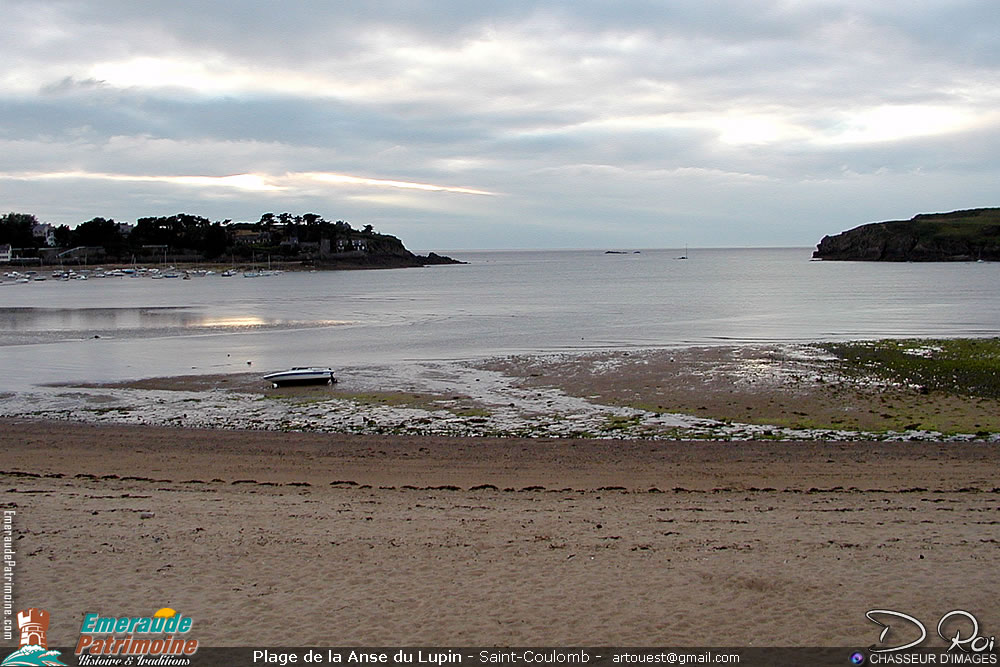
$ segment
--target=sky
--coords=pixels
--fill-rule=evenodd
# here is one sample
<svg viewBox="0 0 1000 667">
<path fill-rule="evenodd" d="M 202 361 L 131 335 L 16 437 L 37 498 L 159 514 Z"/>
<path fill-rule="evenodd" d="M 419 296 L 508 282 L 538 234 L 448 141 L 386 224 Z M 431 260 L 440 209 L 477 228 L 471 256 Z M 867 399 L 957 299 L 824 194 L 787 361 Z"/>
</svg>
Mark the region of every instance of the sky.
<svg viewBox="0 0 1000 667">
<path fill-rule="evenodd" d="M 4 0 L 0 44 L 0 210 L 35 214 L 41 221 L 72 226 L 98 216 L 133 222 L 139 217 L 183 212 L 220 220 L 256 220 L 265 212 L 313 213 L 399 236 L 411 249 L 813 246 L 823 237 L 871 221 L 911 218 L 914 214 L 1000 205 L 1000 16 L 994 0 L 659 0 L 600 0 L 473 2 L 466 0 L 238 0 L 105 1 Z"/>
</svg>

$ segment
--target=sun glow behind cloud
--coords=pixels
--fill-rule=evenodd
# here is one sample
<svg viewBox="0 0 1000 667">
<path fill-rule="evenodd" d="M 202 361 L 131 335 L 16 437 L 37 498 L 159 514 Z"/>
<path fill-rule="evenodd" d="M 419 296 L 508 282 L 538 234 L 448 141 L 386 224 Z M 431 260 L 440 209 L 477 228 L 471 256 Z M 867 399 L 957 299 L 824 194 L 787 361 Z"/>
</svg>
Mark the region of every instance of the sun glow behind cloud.
<svg viewBox="0 0 1000 667">
<path fill-rule="evenodd" d="M 701 127 L 718 132 L 718 142 L 730 145 L 755 145 L 785 143 L 806 144 L 825 146 L 848 144 L 876 144 L 922 137 L 949 135 L 969 130 L 995 121 L 997 114 L 956 106 L 898 105 L 881 105 L 874 107 L 865 107 L 839 112 L 817 112 L 805 114 L 795 109 L 782 109 L 759 112 L 736 112 L 691 118 L 688 122 L 694 127 Z"/>
<path fill-rule="evenodd" d="M 561 127 L 525 130 L 519 134 L 524 137 L 574 134 L 594 135 L 602 132 L 631 133 L 654 131 L 698 131 L 714 136 L 718 143 L 733 147 L 784 144 L 827 146 L 846 144 L 874 144 L 915 138 L 951 135 L 995 123 L 1000 115 L 991 109 L 985 110 L 973 107 L 913 105 L 881 105 L 844 110 L 813 110 L 774 106 L 717 111 L 710 108 L 694 111 L 670 112 L 659 114 L 623 114 L 608 115 Z"/>
<path fill-rule="evenodd" d="M 996 119 L 996 113 L 981 114 L 959 107 L 916 105 L 882 105 L 845 114 L 846 118 L 837 128 L 835 133 L 826 140 L 831 144 L 872 143 L 885 142 L 918 137 L 950 134 L 970 129 Z"/>
<path fill-rule="evenodd" d="M 353 185 L 385 187 L 440 192 L 450 192 L 463 194 L 484 195 L 490 196 L 497 194 L 492 192 L 462 187 L 438 185 L 422 183 L 360 177 L 342 174 L 314 172 L 308 172 L 299 174 L 292 174 L 288 176 L 304 178 L 324 183 L 343 185 Z"/>
<path fill-rule="evenodd" d="M 383 188 L 493 196 L 497 193 L 463 187 L 354 176 L 343 174 L 320 172 L 287 173 L 282 175 L 252 174 L 241 174 L 222 176 L 184 175 L 138 175 L 80 171 L 59 172 L 20 172 L 0 173 L 0 179 L 31 181 L 60 180 L 84 180 L 161 183 L 201 188 L 221 188 L 264 193 L 294 193 L 303 188 L 315 188 L 315 184 L 368 188 Z"/>
<path fill-rule="evenodd" d="M 217 187 L 262 192 L 283 190 L 284 189 L 269 182 L 267 177 L 257 174 L 242 174 L 222 176 L 153 175 L 121 174 L 76 170 L 60 172 L 10 172 L 0 174 L 0 179 L 30 181 L 67 180 L 85 180 L 115 182 L 146 182 L 182 185 L 196 187 Z"/>
<path fill-rule="evenodd" d="M 86 76 L 116 88 L 127 89 L 168 88 L 181 89 L 212 96 L 251 93 L 309 94 L 314 96 L 318 90 L 329 90 L 333 82 L 326 78 L 313 76 L 306 72 L 285 69 L 249 68 L 220 57 L 211 57 L 196 61 L 177 56 L 169 57 L 143 57 L 126 60 L 96 63 L 89 68 Z"/>
</svg>

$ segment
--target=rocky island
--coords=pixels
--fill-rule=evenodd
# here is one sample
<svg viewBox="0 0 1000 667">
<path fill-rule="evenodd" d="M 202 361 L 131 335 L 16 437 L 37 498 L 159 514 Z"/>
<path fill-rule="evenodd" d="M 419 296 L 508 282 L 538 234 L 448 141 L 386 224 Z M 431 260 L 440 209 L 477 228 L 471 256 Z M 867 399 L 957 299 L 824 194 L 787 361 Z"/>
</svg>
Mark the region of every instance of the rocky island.
<svg viewBox="0 0 1000 667">
<path fill-rule="evenodd" d="M 1000 261 L 1000 208 L 981 208 L 944 213 L 920 214 L 909 220 L 881 222 L 866 224 L 833 236 L 824 236 L 812 257 L 825 260 L 886 261 Z"/>
</svg>

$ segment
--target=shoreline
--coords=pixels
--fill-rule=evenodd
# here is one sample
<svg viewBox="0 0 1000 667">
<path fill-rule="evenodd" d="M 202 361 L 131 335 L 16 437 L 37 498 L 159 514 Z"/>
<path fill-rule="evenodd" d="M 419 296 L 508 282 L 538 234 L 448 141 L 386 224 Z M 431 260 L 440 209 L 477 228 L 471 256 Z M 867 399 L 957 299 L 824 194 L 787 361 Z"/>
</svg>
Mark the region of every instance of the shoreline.
<svg viewBox="0 0 1000 667">
<path fill-rule="evenodd" d="M 1000 526 L 992 520 L 999 492 L 1000 443 L 689 442 L 380 436 L 82 424 L 0 419 L 5 508 L 14 508 L 18 539 L 17 598 L 51 610 L 50 644 L 73 645 L 83 612 L 138 616 L 167 605 L 194 619 L 197 636 L 205 646 L 442 645 L 703 645 L 706 627 L 720 646 L 861 646 L 873 643 L 877 634 L 863 614 L 873 608 L 899 609 L 930 620 L 953 608 L 969 609 L 987 630 L 1000 624 L 989 581 L 1000 562 Z M 296 609 L 312 609 L 289 631 L 281 621 Z"/>
<path fill-rule="evenodd" d="M 209 260 L 194 261 L 176 260 L 167 264 L 156 259 L 138 262 L 123 260 L 87 263 L 75 263 L 67 262 L 47 264 L 30 262 L 18 263 L 16 259 L 7 266 L 22 273 L 80 272 L 132 270 L 138 268 L 141 272 L 175 270 L 183 273 L 213 271 L 219 273 L 228 270 L 240 273 L 261 270 L 261 264 L 269 264 L 266 270 L 279 272 L 290 271 L 294 272 L 418 268 L 433 266 L 459 265 L 468 263 L 432 251 L 425 255 L 358 255 L 351 253 L 323 258 L 292 260 L 255 261 L 241 258 L 241 262 Z"/>
</svg>

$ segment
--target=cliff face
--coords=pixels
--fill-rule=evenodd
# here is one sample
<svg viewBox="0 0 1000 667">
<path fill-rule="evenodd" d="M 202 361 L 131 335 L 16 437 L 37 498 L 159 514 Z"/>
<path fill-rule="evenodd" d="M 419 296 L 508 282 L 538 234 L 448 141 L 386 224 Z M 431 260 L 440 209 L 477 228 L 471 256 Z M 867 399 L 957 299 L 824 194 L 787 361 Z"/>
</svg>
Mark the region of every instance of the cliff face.
<svg viewBox="0 0 1000 667">
<path fill-rule="evenodd" d="M 329 269 L 340 268 L 398 268 L 448 264 L 463 264 L 463 262 L 431 252 L 427 256 L 417 255 L 406 249 L 401 240 L 394 236 L 381 234 L 373 234 L 364 239 L 364 249 L 351 250 L 322 254 L 312 262 L 315 266 Z"/>
<path fill-rule="evenodd" d="M 987 208 L 936 214 L 922 214 L 905 221 L 892 221 L 868 224 L 822 239 L 813 255 L 815 259 L 869 261 L 1000 261 L 1000 208 Z"/>
<path fill-rule="evenodd" d="M 311 260 L 308 264 L 320 269 L 360 269 L 403 268 L 467 263 L 431 252 L 426 256 L 410 253 L 374 254 L 357 251 L 333 254 L 321 259 Z"/>
</svg>

